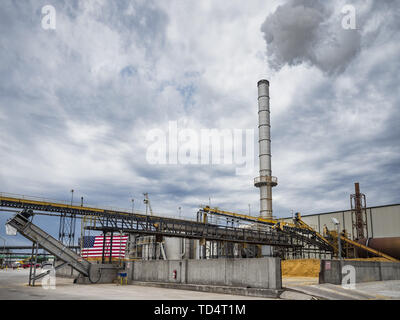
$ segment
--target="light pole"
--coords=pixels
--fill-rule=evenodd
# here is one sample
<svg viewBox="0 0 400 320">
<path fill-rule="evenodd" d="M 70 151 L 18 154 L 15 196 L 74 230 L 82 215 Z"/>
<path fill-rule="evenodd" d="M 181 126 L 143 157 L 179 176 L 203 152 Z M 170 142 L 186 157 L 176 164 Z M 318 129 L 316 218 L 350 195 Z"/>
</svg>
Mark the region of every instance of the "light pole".
<svg viewBox="0 0 400 320">
<path fill-rule="evenodd" d="M 72 188 L 71 193 L 71 207 L 73 204 L 73 195 L 74 191 Z"/>
<path fill-rule="evenodd" d="M 341 247 L 340 230 L 340 222 L 335 218 L 331 218 L 332 222 L 336 225 L 337 229 L 338 243 L 338 259 L 341 260 Z"/>
<path fill-rule="evenodd" d="M 143 201 L 146 205 L 146 217 L 148 214 L 148 193 L 145 193 L 143 194 L 145 198 Z"/>
<path fill-rule="evenodd" d="M 179 212 L 179 218 L 181 218 L 181 207 L 178 208 Z"/>
<path fill-rule="evenodd" d="M 132 215 L 134 212 L 134 199 L 133 198 L 131 199 L 132 203 Z"/>
<path fill-rule="evenodd" d="M 4 269 L 5 259 L 6 254 L 5 251 L 5 246 L 6 240 L 2 237 L 0 235 L 0 237 L 3 241 L 3 257 L 2 266 Z"/>
</svg>

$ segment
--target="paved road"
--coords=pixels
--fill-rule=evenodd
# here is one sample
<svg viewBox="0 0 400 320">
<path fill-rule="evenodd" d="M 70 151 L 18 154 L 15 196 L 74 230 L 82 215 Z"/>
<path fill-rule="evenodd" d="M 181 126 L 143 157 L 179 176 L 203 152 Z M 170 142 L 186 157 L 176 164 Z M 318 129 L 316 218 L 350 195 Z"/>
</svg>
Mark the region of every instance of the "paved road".
<svg viewBox="0 0 400 320">
<path fill-rule="evenodd" d="M 257 300 L 261 298 L 181 290 L 139 286 L 132 285 L 124 286 L 113 284 L 104 284 L 82 285 L 73 284 L 73 280 L 64 278 L 56 278 L 56 289 L 44 289 L 41 285 L 41 281 L 38 282 L 36 287 L 27 286 L 29 270 L 26 270 L 0 270 L 0 300 L 84 300 L 102 300 L 106 299 L 129 300 Z M 283 278 L 283 286 L 290 289 L 281 297 L 285 299 L 293 299 L 297 300 L 309 299 L 313 296 L 325 299 L 340 300 L 350 300 L 393 299 L 400 300 L 400 281 L 373 282 L 357 284 L 355 290 L 351 290 L 345 289 L 339 286 L 328 284 L 319 285 L 317 278 Z"/>
<path fill-rule="evenodd" d="M 84 300 L 114 299 L 121 300 L 257 300 L 262 298 L 199 292 L 182 290 L 159 288 L 130 285 L 103 284 L 81 285 L 73 284 L 73 279 L 59 278 L 56 279 L 56 289 L 44 289 L 41 285 L 41 279 L 34 288 L 28 286 L 29 269 L 25 270 L 0 270 L 0 300 Z"/>
<path fill-rule="evenodd" d="M 291 289 L 304 294 L 330 300 L 393 300 L 391 299 L 400 300 L 400 280 L 392 281 L 369 282 L 356 284 L 354 289 L 346 289 L 339 285 L 325 284 L 318 284 L 318 278 L 283 278 L 283 286 L 286 288 Z"/>
</svg>

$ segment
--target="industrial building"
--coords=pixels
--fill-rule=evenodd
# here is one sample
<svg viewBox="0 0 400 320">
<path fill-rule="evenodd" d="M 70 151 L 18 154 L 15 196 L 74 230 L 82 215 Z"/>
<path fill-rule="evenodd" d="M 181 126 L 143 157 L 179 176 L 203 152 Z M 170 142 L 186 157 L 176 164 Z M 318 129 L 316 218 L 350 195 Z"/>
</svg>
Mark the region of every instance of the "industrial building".
<svg viewBox="0 0 400 320">
<path fill-rule="evenodd" d="M 400 204 L 389 205 L 370 207 L 366 207 L 367 217 L 367 226 L 368 238 L 400 237 Z M 347 210 L 303 215 L 302 218 L 307 224 L 311 226 L 321 234 L 323 231 L 323 226 L 332 224 L 332 218 L 338 219 L 343 229 L 344 229 L 348 232 L 350 237 L 353 237 L 353 230 L 352 226 L 351 209 Z M 290 221 L 293 217 L 287 217 L 284 221 Z"/>
<path fill-rule="evenodd" d="M 272 190 L 278 183 L 278 179 L 272 175 L 271 152 L 269 81 L 262 80 L 258 82 L 259 176 L 253 180 L 260 193 L 260 213 L 258 217 L 229 212 L 207 206 L 201 207 L 193 219 L 179 219 L 153 215 L 148 194 L 145 194 L 146 214 L 80 205 L 5 194 L 0 194 L 0 208 L 20 211 L 6 223 L 9 228 L 17 231 L 32 242 L 32 261 L 36 261 L 40 247 L 57 258 L 56 268 L 60 274 L 74 275 L 78 283 L 113 282 L 119 276 L 123 275 L 131 281 L 178 283 L 183 285 L 236 286 L 247 288 L 246 294 L 257 294 L 263 290 L 269 294 L 276 294 L 282 287 L 281 260 L 298 259 L 320 259 L 324 281 L 338 281 L 337 275 L 325 261 L 348 259 L 380 258 L 379 267 L 388 271 L 379 274 L 380 279 L 400 280 L 400 204 L 366 208 L 366 196 L 360 192 L 360 185 L 355 183 L 355 193 L 350 195 L 351 205 L 349 210 L 308 215 L 297 213 L 292 217 L 277 219 L 273 218 Z M 45 213 L 57 216 L 60 222 L 59 238 L 56 239 L 32 223 L 32 216 Z M 101 255 L 94 256 L 84 255 L 85 239 L 94 235 L 103 235 L 97 249 Z M 71 248 L 75 245 L 76 219 L 81 219 L 81 230 L 78 249 Z M 32 266 L 28 284 L 33 284 L 47 274 L 36 274 L 36 268 Z M 357 281 L 368 281 L 361 271 Z M 378 267 L 375 265 L 363 265 L 363 269 Z M 333 222 L 338 228 L 332 229 Z M 124 247 L 119 246 L 124 240 Z"/>
</svg>

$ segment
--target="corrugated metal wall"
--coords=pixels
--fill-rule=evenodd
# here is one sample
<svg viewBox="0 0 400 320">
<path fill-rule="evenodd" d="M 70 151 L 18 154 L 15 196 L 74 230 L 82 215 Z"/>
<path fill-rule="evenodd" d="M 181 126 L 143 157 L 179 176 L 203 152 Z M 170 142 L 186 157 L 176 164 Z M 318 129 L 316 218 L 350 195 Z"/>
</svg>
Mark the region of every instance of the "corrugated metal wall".
<svg viewBox="0 0 400 320">
<path fill-rule="evenodd" d="M 400 204 L 390 205 L 378 207 L 373 207 L 367 208 L 368 230 L 368 237 L 380 238 L 383 237 L 400 237 Z M 331 219 L 333 216 L 341 222 L 341 229 L 346 229 L 346 231 L 352 235 L 352 229 L 351 210 L 346 211 L 332 212 L 310 215 L 302 214 L 302 220 L 317 230 L 318 232 L 322 233 L 325 224 L 330 230 L 335 229 Z M 286 221 L 291 221 L 291 218 L 287 218 Z"/>
</svg>

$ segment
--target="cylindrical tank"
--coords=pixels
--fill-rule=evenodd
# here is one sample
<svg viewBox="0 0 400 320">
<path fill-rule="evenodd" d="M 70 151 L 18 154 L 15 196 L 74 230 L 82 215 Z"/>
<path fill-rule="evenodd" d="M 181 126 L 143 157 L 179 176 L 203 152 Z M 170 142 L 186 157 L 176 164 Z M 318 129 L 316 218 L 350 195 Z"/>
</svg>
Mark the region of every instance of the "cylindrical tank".
<svg viewBox="0 0 400 320">
<path fill-rule="evenodd" d="M 388 237 L 386 238 L 374 238 L 364 239 L 357 241 L 361 244 L 371 248 L 382 252 L 394 258 L 399 259 L 400 259 L 400 237 Z M 367 252 L 363 250 L 358 250 L 359 257 L 363 257 L 361 258 L 367 257 Z"/>
<path fill-rule="evenodd" d="M 166 255 L 168 260 L 179 260 L 181 259 L 182 251 L 182 239 L 180 238 L 165 237 L 164 239 L 165 243 L 165 249 Z"/>
</svg>

